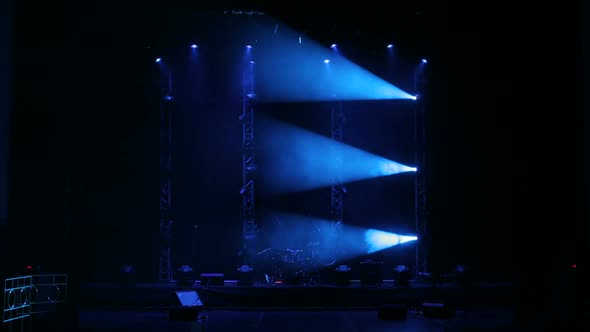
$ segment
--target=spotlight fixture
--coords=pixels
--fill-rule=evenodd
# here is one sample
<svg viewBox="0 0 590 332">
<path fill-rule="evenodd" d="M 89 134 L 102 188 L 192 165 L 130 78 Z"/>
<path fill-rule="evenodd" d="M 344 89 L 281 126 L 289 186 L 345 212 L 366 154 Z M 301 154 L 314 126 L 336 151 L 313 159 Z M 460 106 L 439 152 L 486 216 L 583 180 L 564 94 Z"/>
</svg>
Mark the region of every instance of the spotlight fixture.
<svg viewBox="0 0 590 332">
<path fill-rule="evenodd" d="M 127 286 L 131 286 L 135 285 L 136 281 L 136 272 L 135 268 L 131 265 L 127 264 L 122 267 L 121 272 L 121 280 L 122 285 Z"/>
<path fill-rule="evenodd" d="M 190 266 L 185 264 L 176 269 L 176 276 L 177 284 L 180 285 L 187 286 L 191 286 L 194 282 L 194 275 L 193 270 Z"/>
<path fill-rule="evenodd" d="M 253 268 L 247 265 L 243 265 L 237 269 L 239 273 L 238 287 L 239 286 L 251 286 L 254 282 Z"/>
<path fill-rule="evenodd" d="M 346 265 L 342 265 L 338 266 L 335 270 L 338 272 L 347 272 L 351 271 L 351 268 Z"/>
<path fill-rule="evenodd" d="M 395 273 L 395 279 L 394 284 L 398 286 L 407 286 L 409 285 L 410 275 L 410 270 L 404 265 L 399 265 L 394 269 Z"/>
<path fill-rule="evenodd" d="M 342 286 L 347 286 L 351 285 L 350 276 L 350 274 L 351 268 L 346 265 L 341 265 L 336 268 L 335 267 L 336 275 L 336 284 Z"/>
<path fill-rule="evenodd" d="M 463 265 L 458 265 L 456 268 L 456 281 L 457 285 L 461 286 L 465 286 L 469 285 L 473 283 L 473 276 L 472 272 L 470 268 Z"/>
</svg>

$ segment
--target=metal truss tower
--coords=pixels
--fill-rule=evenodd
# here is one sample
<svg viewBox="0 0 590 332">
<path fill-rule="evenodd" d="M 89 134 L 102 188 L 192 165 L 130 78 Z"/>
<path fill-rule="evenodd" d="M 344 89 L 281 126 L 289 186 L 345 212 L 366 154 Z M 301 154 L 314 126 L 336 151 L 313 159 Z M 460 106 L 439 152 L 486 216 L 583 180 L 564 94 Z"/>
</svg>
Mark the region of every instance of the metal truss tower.
<svg viewBox="0 0 590 332">
<path fill-rule="evenodd" d="M 337 168 L 333 184 L 331 187 L 331 214 L 332 220 L 336 223 L 342 223 L 343 217 L 343 200 L 345 189 L 341 176 L 341 170 Z M 337 102 L 332 105 L 331 112 L 331 136 L 334 141 L 342 142 L 343 138 L 343 129 L 345 121 L 344 110 L 343 112 L 342 102 Z M 341 151 L 335 151 L 336 164 L 338 168 L 341 168 L 343 163 Z M 335 148 L 340 150 L 340 147 Z"/>
<path fill-rule="evenodd" d="M 256 158 L 254 123 L 255 94 L 254 87 L 254 62 L 251 60 L 244 64 L 243 91 L 242 112 L 240 118 L 242 122 L 242 186 L 240 190 L 242 204 L 241 205 L 242 226 L 243 240 L 243 249 L 245 253 L 251 252 L 258 231 L 258 226 L 256 220 L 255 198 L 256 172 L 257 167 Z M 242 256 L 245 261 L 241 262 L 245 265 L 249 265 L 248 258 L 251 255 L 245 254 Z"/>
<path fill-rule="evenodd" d="M 159 264 L 159 279 L 162 281 L 173 281 L 171 258 L 172 219 L 172 120 L 174 104 L 174 99 L 172 93 L 172 77 L 170 72 L 161 74 L 164 76 L 161 84 L 160 109 L 160 203 L 160 230 L 161 242 Z"/>
<path fill-rule="evenodd" d="M 415 255 L 416 257 L 416 264 L 413 277 L 418 278 L 420 275 L 428 272 L 427 246 L 429 241 L 427 231 L 427 227 L 429 215 L 429 209 L 427 197 L 428 192 L 427 181 L 427 167 L 426 163 L 427 159 L 426 138 L 427 127 L 426 118 L 426 87 L 425 62 L 423 61 L 417 69 L 414 77 L 415 91 L 417 96 L 416 105 L 414 116 L 414 127 L 415 161 L 417 169 L 415 180 L 415 215 L 416 229 L 418 238 Z"/>
</svg>

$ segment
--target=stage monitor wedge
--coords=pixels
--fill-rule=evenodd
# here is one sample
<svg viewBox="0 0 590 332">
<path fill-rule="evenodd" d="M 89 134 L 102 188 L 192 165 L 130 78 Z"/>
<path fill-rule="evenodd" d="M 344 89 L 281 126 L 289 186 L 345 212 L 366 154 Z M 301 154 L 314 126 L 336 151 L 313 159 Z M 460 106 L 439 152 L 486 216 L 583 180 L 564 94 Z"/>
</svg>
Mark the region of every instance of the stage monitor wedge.
<svg viewBox="0 0 590 332">
<path fill-rule="evenodd" d="M 194 321 L 198 319 L 199 313 L 204 309 L 204 305 L 197 292 L 193 290 L 186 291 L 175 291 L 174 301 L 175 303 L 170 306 L 169 313 L 169 319 L 177 321 Z"/>
<path fill-rule="evenodd" d="M 191 291 L 176 291 L 175 293 L 178 300 L 180 304 L 180 306 L 191 307 L 203 307 L 204 305 L 199 296 L 197 292 L 193 290 L 189 290 Z"/>
</svg>

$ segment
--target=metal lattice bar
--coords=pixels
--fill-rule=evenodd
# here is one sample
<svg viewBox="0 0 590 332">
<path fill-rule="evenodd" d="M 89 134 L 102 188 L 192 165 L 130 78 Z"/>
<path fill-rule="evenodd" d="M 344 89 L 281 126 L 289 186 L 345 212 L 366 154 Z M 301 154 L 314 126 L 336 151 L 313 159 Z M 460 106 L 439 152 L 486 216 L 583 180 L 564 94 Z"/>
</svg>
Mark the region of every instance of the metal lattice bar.
<svg viewBox="0 0 590 332">
<path fill-rule="evenodd" d="M 172 115 L 172 111 L 174 100 L 172 93 L 172 76 L 169 72 L 164 75 L 167 79 L 162 82 L 162 89 L 160 113 L 161 126 L 160 133 L 160 169 L 161 173 L 160 186 L 160 228 L 161 244 L 159 262 L 159 279 L 163 281 L 171 281 L 173 278 L 172 274 L 171 253 L 172 221 Z"/>
<path fill-rule="evenodd" d="M 335 178 L 331 190 L 331 210 L 332 220 L 337 223 L 342 222 L 343 216 L 343 204 L 344 188 L 341 176 L 341 168 L 343 161 L 342 159 L 341 146 L 335 145 L 334 157 L 336 162 Z M 345 119 L 341 101 L 332 105 L 331 114 L 331 136 L 334 141 L 342 142 L 343 138 L 343 130 Z"/>
<path fill-rule="evenodd" d="M 32 311 L 31 302 L 32 276 L 22 276 L 24 277 L 9 278 L 4 280 L 4 291 L 2 312 L 2 322 L 6 323 L 29 317 Z"/>
<path fill-rule="evenodd" d="M 414 277 L 417 278 L 421 275 L 428 273 L 427 244 L 427 228 L 429 208 L 428 205 L 428 196 L 426 164 L 426 127 L 425 102 L 426 82 L 424 66 L 419 66 L 415 74 L 415 90 L 418 96 L 414 117 L 415 162 L 418 169 L 415 179 L 415 211 L 416 229 L 418 240 L 416 247 L 415 257 L 416 263 L 414 271 Z"/>
<path fill-rule="evenodd" d="M 45 274 L 41 275 L 32 275 L 33 281 L 32 280 L 31 296 L 32 314 L 40 314 L 50 312 L 56 310 L 55 305 L 65 302 L 67 298 L 68 278 L 68 274 Z"/>
<path fill-rule="evenodd" d="M 242 125 L 242 185 L 240 192 L 242 198 L 241 211 L 244 248 L 247 251 L 251 249 L 252 242 L 256 237 L 259 228 L 256 219 L 256 201 L 255 196 L 257 163 L 256 162 L 255 135 L 254 128 L 255 98 L 254 79 L 255 75 L 254 70 L 254 61 L 250 60 L 244 64 L 243 91 L 243 97 L 242 112 L 240 118 Z M 244 259 L 246 259 L 247 255 L 243 255 Z M 244 260 L 243 264 L 248 264 Z"/>
</svg>

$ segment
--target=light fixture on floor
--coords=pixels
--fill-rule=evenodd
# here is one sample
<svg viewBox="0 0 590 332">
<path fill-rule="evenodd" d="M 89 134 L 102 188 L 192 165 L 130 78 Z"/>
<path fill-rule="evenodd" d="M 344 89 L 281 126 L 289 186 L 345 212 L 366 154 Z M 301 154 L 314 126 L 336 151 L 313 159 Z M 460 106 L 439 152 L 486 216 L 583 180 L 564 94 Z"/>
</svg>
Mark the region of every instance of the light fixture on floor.
<svg viewBox="0 0 590 332">
<path fill-rule="evenodd" d="M 395 279 L 394 280 L 394 285 L 399 286 L 409 286 L 410 278 L 410 270 L 404 265 L 398 265 L 394 270 Z"/>
<path fill-rule="evenodd" d="M 350 276 L 350 274 L 351 268 L 346 265 L 340 265 L 335 269 L 336 273 L 336 284 L 340 286 L 347 286 L 351 285 Z"/>
<path fill-rule="evenodd" d="M 254 281 L 254 279 L 253 275 L 254 269 L 251 267 L 247 265 L 242 265 L 237 269 L 239 273 L 238 286 L 249 286 L 253 285 Z"/>
<path fill-rule="evenodd" d="M 121 272 L 121 281 L 123 285 L 128 286 L 134 286 L 136 282 L 136 272 L 135 268 L 131 265 L 127 264 L 122 267 Z"/>
<path fill-rule="evenodd" d="M 185 265 L 180 266 L 176 271 L 175 279 L 177 283 L 177 285 L 188 286 L 192 286 L 194 282 L 194 272 L 191 266 L 185 264 Z"/>
</svg>

